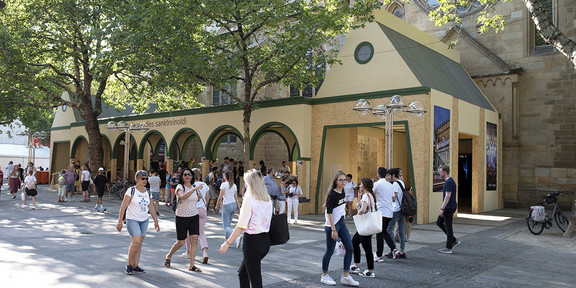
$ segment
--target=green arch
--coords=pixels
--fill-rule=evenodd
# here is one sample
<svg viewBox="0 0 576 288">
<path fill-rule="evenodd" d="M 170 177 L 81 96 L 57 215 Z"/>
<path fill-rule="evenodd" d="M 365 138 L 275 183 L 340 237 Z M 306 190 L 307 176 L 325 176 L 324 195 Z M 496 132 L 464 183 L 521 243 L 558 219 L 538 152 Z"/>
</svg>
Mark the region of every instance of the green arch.
<svg viewBox="0 0 576 288">
<path fill-rule="evenodd" d="M 125 137 L 125 132 L 122 132 L 116 139 L 114 145 L 111 150 L 112 150 L 112 154 L 111 159 L 116 159 L 117 151 L 119 144 Z M 130 143 L 137 146 L 135 139 L 133 135 L 130 135 Z M 130 157 L 134 156 L 134 160 L 136 160 L 136 155 L 132 155 L 131 150 L 130 152 Z"/>
<path fill-rule="evenodd" d="M 71 159 L 75 158 L 76 150 L 77 149 L 77 145 L 81 139 L 84 139 L 88 145 L 88 140 L 82 135 L 80 135 L 75 139 L 71 148 L 70 159 Z"/>
<path fill-rule="evenodd" d="M 202 149 L 202 156 L 204 153 L 204 148 L 203 150 L 202 140 L 199 135 L 194 129 L 190 128 L 183 128 L 176 132 L 170 143 L 169 150 L 168 148 L 169 153 L 165 151 L 165 155 L 169 155 L 171 159 L 175 159 L 176 155 L 176 151 L 178 150 L 177 143 L 178 138 L 185 132 L 192 132 L 192 134 L 196 135 L 198 138 L 200 142 L 200 149 Z"/>
<path fill-rule="evenodd" d="M 165 143 L 166 141 L 166 140 L 164 136 L 160 131 L 154 130 L 149 130 L 144 136 L 141 141 L 138 149 L 138 153 L 137 155 L 138 159 L 143 159 L 144 149 L 146 142 L 151 135 L 155 133 L 159 134 L 161 138 Z"/>
<path fill-rule="evenodd" d="M 268 122 L 260 127 L 253 135 L 253 139 L 256 141 L 251 141 L 250 154 L 250 160 L 253 160 L 255 147 L 259 139 L 266 133 L 272 132 L 280 136 L 285 143 L 288 151 L 290 160 L 292 161 L 301 159 L 299 142 L 293 131 L 285 124 L 281 122 Z M 288 131 L 294 140 L 294 147 L 290 147 L 286 138 L 280 132 L 273 130 L 267 130 L 273 126 L 280 126 Z M 294 150 L 297 150 L 297 155 L 294 155 Z"/>
<path fill-rule="evenodd" d="M 203 154 L 206 159 L 212 160 L 214 155 L 214 147 L 216 147 L 217 141 L 219 139 L 223 136 L 229 134 L 235 134 L 244 144 L 244 140 L 242 134 L 234 127 L 230 125 L 223 125 L 216 128 L 210 135 L 206 143 L 205 150 L 204 148 Z M 225 133 L 219 134 L 223 131 L 229 129 L 232 131 L 225 131 Z"/>
</svg>

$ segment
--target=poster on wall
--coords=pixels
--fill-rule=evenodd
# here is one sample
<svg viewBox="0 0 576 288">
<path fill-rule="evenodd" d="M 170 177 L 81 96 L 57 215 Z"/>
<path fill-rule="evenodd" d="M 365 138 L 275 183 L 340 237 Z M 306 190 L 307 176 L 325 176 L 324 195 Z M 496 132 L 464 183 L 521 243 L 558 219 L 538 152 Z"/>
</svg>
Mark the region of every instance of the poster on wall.
<svg viewBox="0 0 576 288">
<path fill-rule="evenodd" d="M 486 190 L 497 190 L 497 128 L 497 124 L 487 122 L 486 131 L 487 135 L 486 136 L 486 173 Z"/>
<path fill-rule="evenodd" d="M 450 165 L 450 160 L 450 110 L 438 106 L 434 106 L 434 127 L 433 158 L 433 192 L 442 192 L 443 189 L 444 179 L 440 178 L 439 169 L 444 164 Z"/>
</svg>

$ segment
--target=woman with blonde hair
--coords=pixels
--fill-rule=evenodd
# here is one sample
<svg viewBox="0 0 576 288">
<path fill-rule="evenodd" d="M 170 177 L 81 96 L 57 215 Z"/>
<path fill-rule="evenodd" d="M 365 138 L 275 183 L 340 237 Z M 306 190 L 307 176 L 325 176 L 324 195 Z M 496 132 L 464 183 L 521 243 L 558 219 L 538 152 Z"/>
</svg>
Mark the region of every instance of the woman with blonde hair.
<svg viewBox="0 0 576 288">
<path fill-rule="evenodd" d="M 328 273 L 329 264 L 335 248 L 336 242 L 339 237 L 346 250 L 344 257 L 343 273 L 340 280 L 341 284 L 349 286 L 357 286 L 360 284 L 349 275 L 353 252 L 353 248 L 350 234 L 345 224 L 345 195 L 343 189 L 347 182 L 346 178 L 346 174 L 341 171 L 335 175 L 327 192 L 325 207 L 325 219 L 326 249 L 322 261 L 322 267 L 323 273 L 321 277 L 321 283 L 328 285 L 336 285 L 336 282 L 332 279 Z"/>
<path fill-rule="evenodd" d="M 243 199 L 243 204 L 241 208 L 238 223 L 229 238 L 221 245 L 220 252 L 225 254 L 230 244 L 234 241 L 244 232 L 243 243 L 243 260 L 238 271 L 240 287 L 262 287 L 261 263 L 262 259 L 266 256 L 270 248 L 270 239 L 269 232 L 273 209 L 272 202 L 266 188 L 262 174 L 253 168 L 244 174 L 244 181 L 247 189 Z"/>
</svg>

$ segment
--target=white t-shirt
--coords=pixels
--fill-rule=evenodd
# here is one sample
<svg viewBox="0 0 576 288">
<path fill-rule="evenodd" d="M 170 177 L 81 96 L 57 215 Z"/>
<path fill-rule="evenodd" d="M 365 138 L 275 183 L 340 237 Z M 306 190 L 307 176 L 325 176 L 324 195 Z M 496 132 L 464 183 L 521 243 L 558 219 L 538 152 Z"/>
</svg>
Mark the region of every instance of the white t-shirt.
<svg viewBox="0 0 576 288">
<path fill-rule="evenodd" d="M 204 185 L 198 190 L 197 190 L 202 196 L 202 200 L 199 200 L 196 205 L 198 209 L 199 208 L 203 208 L 206 209 L 206 196 L 208 193 L 209 189 L 207 184 L 201 181 L 196 181 L 194 184 L 195 187 L 199 187 L 197 186 Z"/>
<path fill-rule="evenodd" d="M 394 195 L 394 187 L 384 178 L 379 179 L 374 185 L 373 191 L 376 197 L 377 204 L 378 210 L 382 212 L 382 216 L 388 218 L 393 218 L 393 205 L 392 198 Z"/>
<path fill-rule="evenodd" d="M 26 176 L 25 180 L 24 180 L 26 187 L 26 188 L 31 189 L 36 189 L 36 184 L 37 180 L 35 176 Z"/>
<path fill-rule="evenodd" d="M 300 186 L 297 186 L 295 187 L 291 185 L 290 184 L 288 193 L 292 193 L 293 194 L 292 199 L 296 199 L 297 201 L 299 195 L 303 195 L 303 192 Z"/>
<path fill-rule="evenodd" d="M 175 212 L 176 216 L 183 217 L 190 217 L 194 216 L 198 214 L 198 210 L 196 204 L 199 198 L 198 199 L 197 191 L 193 192 L 189 197 L 185 199 L 181 199 L 180 197 L 187 193 L 195 187 L 187 187 L 179 183 L 176 188 L 176 192 L 178 196 L 179 201 Z"/>
<path fill-rule="evenodd" d="M 83 181 L 81 182 L 86 181 L 90 181 L 90 172 L 87 170 L 83 170 L 82 173 L 82 177 L 84 178 L 80 179 Z"/>
<path fill-rule="evenodd" d="M 160 188 L 161 180 L 159 176 L 151 176 L 148 178 L 148 182 L 150 185 L 150 191 L 153 192 L 160 192 Z"/>
<path fill-rule="evenodd" d="M 126 211 L 126 219 L 130 219 L 138 221 L 144 221 L 148 219 L 148 206 L 150 202 L 150 198 L 147 191 L 141 192 L 133 186 L 128 189 L 125 195 L 125 198 L 130 196 L 132 192 L 132 189 L 134 189 L 134 193 Z"/>
<path fill-rule="evenodd" d="M 354 181 L 350 181 L 349 183 L 348 181 L 344 188 L 345 195 L 348 197 L 353 197 L 355 188 L 357 187 L 356 183 Z"/>
<path fill-rule="evenodd" d="M 398 183 L 394 181 L 393 186 L 394 190 L 397 194 L 397 198 L 396 201 L 393 202 L 393 212 L 399 212 L 401 209 L 402 198 L 403 196 L 402 190 Z"/>
<path fill-rule="evenodd" d="M 266 232 L 270 232 L 269 231 L 273 210 L 272 201 L 261 201 L 254 199 L 248 192 L 244 197 L 242 206 L 240 210 L 237 226 L 238 227 L 246 229 L 244 233 L 253 234 L 257 234 Z"/>
<path fill-rule="evenodd" d="M 224 190 L 223 200 L 223 205 L 225 205 L 230 204 L 235 202 L 235 198 L 234 196 L 237 191 L 237 187 L 234 183 L 230 188 L 230 182 L 226 182 L 222 183 L 220 187 L 220 190 Z"/>
</svg>

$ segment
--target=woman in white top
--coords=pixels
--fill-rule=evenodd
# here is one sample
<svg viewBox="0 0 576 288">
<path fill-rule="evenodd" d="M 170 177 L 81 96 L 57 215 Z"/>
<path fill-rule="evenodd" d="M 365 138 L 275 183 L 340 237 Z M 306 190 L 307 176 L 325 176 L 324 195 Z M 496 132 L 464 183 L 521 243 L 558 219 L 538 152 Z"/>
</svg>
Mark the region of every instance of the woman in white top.
<svg viewBox="0 0 576 288">
<path fill-rule="evenodd" d="M 357 273 L 362 276 L 373 278 L 375 277 L 374 270 L 374 256 L 372 250 L 372 235 L 363 236 L 356 232 L 352 238 L 352 243 L 354 251 L 354 265 L 350 267 L 350 273 Z M 368 178 L 361 179 L 361 184 L 359 188 L 358 197 L 359 199 L 357 207 L 357 214 L 360 215 L 377 211 L 375 203 L 375 197 L 373 191 L 373 181 Z M 361 244 L 365 252 L 367 265 L 368 269 L 363 272 L 361 272 L 359 267 L 361 256 L 360 246 Z"/>
<path fill-rule="evenodd" d="M 198 242 L 199 226 L 199 218 L 197 206 L 197 202 L 203 198 L 199 191 L 204 186 L 202 184 L 194 188 L 193 173 L 191 169 L 185 168 L 180 175 L 179 183 L 175 190 L 175 195 L 177 195 L 177 207 L 175 212 L 176 216 L 176 228 L 177 240 L 173 245 L 170 251 L 165 257 L 165 267 L 171 267 L 171 258 L 174 253 L 184 245 L 188 234 L 190 235 L 191 246 L 190 253 L 190 262 L 188 270 L 196 272 L 203 272 L 198 268 L 194 264 Z"/>
<path fill-rule="evenodd" d="M 203 259 L 202 263 L 207 264 L 209 259 L 207 251 L 208 249 L 208 244 L 206 236 L 204 232 L 207 218 L 207 203 L 209 203 L 210 195 L 208 185 L 204 185 L 205 183 L 201 181 L 202 177 L 201 170 L 197 168 L 192 169 L 194 180 L 193 187 L 197 187 L 203 185 L 199 192 L 201 195 L 201 200 L 198 201 L 197 204 L 199 219 L 199 233 L 198 237 L 203 254 Z M 182 255 L 187 258 L 190 258 L 191 244 L 190 237 L 186 237 L 186 243 L 187 251 Z"/>
<path fill-rule="evenodd" d="M 240 287 L 262 287 L 261 264 L 262 259 L 266 256 L 270 248 L 270 238 L 268 234 L 273 211 L 272 202 L 268 193 L 261 173 L 254 168 L 244 174 L 244 180 L 247 187 L 247 191 L 244 197 L 237 225 L 231 234 L 220 247 L 220 253 L 225 254 L 230 244 L 238 238 L 244 231 L 243 250 L 243 260 L 238 271 Z"/>
<path fill-rule="evenodd" d="M 296 179 L 292 179 L 289 187 L 288 188 L 286 196 L 288 221 L 290 224 L 291 218 L 292 210 L 294 210 L 294 224 L 297 224 L 298 218 L 298 212 L 299 196 L 303 195 L 302 189 L 301 188 L 298 184 L 298 180 Z"/>
<path fill-rule="evenodd" d="M 217 203 L 217 207 L 219 207 L 222 212 L 222 221 L 223 227 L 225 231 L 225 237 L 229 238 L 233 230 L 231 226 L 234 214 L 239 206 L 237 195 L 237 188 L 233 181 L 229 181 L 229 179 L 232 179 L 232 171 L 227 171 L 224 175 L 225 182 L 222 183 L 220 187 L 220 192 Z M 237 243 L 237 249 L 239 246 L 239 240 Z"/>
<path fill-rule="evenodd" d="M 83 196 L 81 202 L 86 202 L 90 201 L 88 192 L 89 188 L 90 180 L 90 172 L 88 171 L 88 167 L 85 165 L 82 166 L 81 179 L 81 185 Z"/>
<path fill-rule="evenodd" d="M 125 273 L 129 275 L 136 273 L 142 273 L 145 271 L 138 266 L 141 253 L 142 242 L 145 236 L 149 221 L 148 210 L 154 221 L 156 231 L 160 231 L 158 221 L 153 204 L 150 200 L 150 195 L 148 191 L 145 187 L 148 179 L 148 173 L 142 169 L 136 172 L 135 178 L 137 182 L 135 186 L 128 188 L 123 199 L 118 216 L 117 230 L 120 232 L 122 230 L 124 214 L 126 217 L 126 223 L 127 229 L 131 238 L 131 244 L 129 248 L 128 261 L 126 268 Z"/>
</svg>

